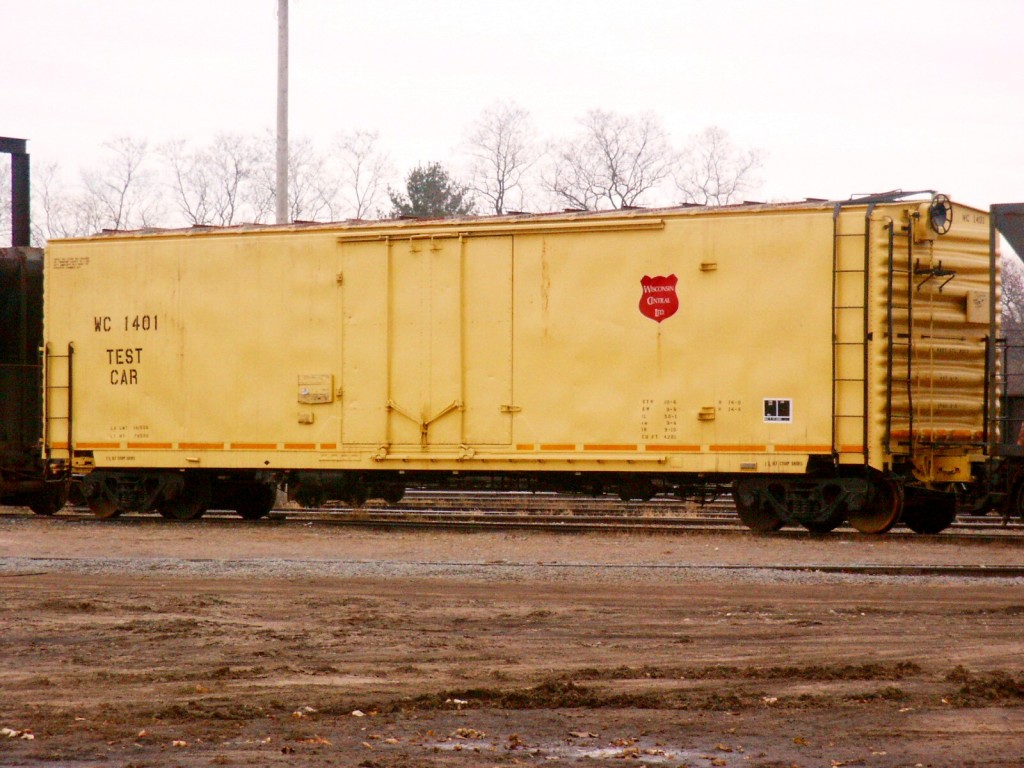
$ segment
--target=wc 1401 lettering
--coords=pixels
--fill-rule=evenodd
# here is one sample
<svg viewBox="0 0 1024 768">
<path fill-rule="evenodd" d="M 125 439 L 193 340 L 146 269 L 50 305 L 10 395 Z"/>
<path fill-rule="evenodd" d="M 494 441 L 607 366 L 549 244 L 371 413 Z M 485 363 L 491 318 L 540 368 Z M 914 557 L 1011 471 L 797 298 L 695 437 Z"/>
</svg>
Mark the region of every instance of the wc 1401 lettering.
<svg viewBox="0 0 1024 768">
<path fill-rule="evenodd" d="M 142 315 L 127 315 L 122 318 L 114 318 L 110 316 L 94 316 L 94 332 L 111 332 L 116 327 L 125 331 L 157 331 L 159 324 L 158 315 L 140 314 Z"/>
</svg>

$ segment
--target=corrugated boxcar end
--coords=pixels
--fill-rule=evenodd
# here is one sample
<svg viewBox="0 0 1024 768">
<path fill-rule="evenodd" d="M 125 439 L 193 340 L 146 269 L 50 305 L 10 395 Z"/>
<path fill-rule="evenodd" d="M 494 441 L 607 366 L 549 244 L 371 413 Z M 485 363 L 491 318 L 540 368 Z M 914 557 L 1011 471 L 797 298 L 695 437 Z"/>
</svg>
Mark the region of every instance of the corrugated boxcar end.
<svg viewBox="0 0 1024 768">
<path fill-rule="evenodd" d="M 513 477 L 573 490 L 615 490 L 633 498 L 738 480 L 736 499 L 747 523 L 763 528 L 794 521 L 824 530 L 866 506 L 884 508 L 861 527 L 885 528 L 908 483 L 935 488 L 962 480 L 976 441 L 980 396 L 975 346 L 986 330 L 966 315 L 986 279 L 977 267 L 974 209 L 952 205 L 949 214 L 969 216 L 946 232 L 932 231 L 934 203 L 889 198 L 873 200 L 650 210 L 121 234 L 52 243 L 48 253 L 47 338 L 55 348 L 75 344 L 75 434 L 61 439 L 56 421 L 51 449 L 90 473 L 94 504 L 102 512 L 153 507 L 173 516 L 188 516 L 216 497 L 225 483 L 252 496 L 271 483 L 289 478 L 314 501 L 324 494 L 395 496 L 405 482 L 449 482 L 456 474 Z"/>
<path fill-rule="evenodd" d="M 902 221 L 884 222 L 874 242 L 877 247 L 876 284 L 886 287 L 875 303 L 873 326 L 882 329 L 885 343 L 875 345 L 875 368 L 884 374 L 875 382 L 876 395 L 889 408 L 876 420 L 873 429 L 888 461 L 912 460 L 915 474 L 923 483 L 964 482 L 971 478 L 970 460 L 983 450 L 986 340 L 990 332 L 990 281 L 999 277 L 989 273 L 988 214 L 959 205 L 950 207 L 948 220 L 938 233 L 929 220 L 928 206 L 921 206 Z"/>
</svg>

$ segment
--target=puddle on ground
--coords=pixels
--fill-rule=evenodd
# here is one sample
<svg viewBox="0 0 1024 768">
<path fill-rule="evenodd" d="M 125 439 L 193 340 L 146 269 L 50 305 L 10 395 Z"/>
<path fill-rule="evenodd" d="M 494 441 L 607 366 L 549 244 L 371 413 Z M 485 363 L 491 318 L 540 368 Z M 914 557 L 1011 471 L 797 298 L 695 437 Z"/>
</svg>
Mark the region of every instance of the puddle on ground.
<svg viewBox="0 0 1024 768">
<path fill-rule="evenodd" d="M 441 751 L 463 751 L 485 753 L 514 753 L 554 761 L 569 761 L 582 759 L 626 761 L 625 765 L 633 764 L 654 766 L 669 764 L 676 765 L 681 762 L 700 761 L 704 764 L 730 768 L 741 765 L 746 765 L 744 752 L 726 751 L 716 746 L 706 749 L 681 749 L 642 740 L 627 744 L 610 744 L 599 739 L 562 740 L 557 742 L 538 742 L 462 739 L 448 740 L 424 744 L 425 748 Z"/>
</svg>

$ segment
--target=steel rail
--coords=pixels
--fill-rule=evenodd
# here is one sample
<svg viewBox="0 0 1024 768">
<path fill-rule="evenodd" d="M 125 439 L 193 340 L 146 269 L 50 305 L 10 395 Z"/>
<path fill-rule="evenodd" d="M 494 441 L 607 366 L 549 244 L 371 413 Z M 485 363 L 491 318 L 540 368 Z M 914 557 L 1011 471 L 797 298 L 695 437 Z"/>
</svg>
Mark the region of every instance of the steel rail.
<svg viewBox="0 0 1024 768">
<path fill-rule="evenodd" d="M 849 527 L 840 527 L 829 533 L 813 533 L 799 526 L 788 527 L 772 532 L 754 532 L 737 521 L 691 518 L 589 518 L 585 516 L 556 516 L 497 514 L 468 515 L 463 513 L 449 514 L 382 513 L 359 510 L 350 512 L 335 510 L 318 512 L 313 510 L 295 511 L 273 513 L 271 519 L 278 521 L 382 529 L 453 530 L 474 531 L 497 530 L 515 530 L 572 533 L 624 533 L 665 534 L 693 533 L 761 537 L 850 540 L 879 539 L 886 537 L 861 533 Z M 1014 543 L 1024 540 L 1024 526 L 1004 527 L 994 525 L 975 529 L 960 529 L 952 527 L 941 533 L 928 535 L 915 533 L 904 527 L 896 527 L 885 536 L 918 541 L 937 541 L 965 543 Z"/>
<path fill-rule="evenodd" d="M 816 563 L 792 564 L 773 563 L 755 564 L 713 563 L 668 563 L 632 562 L 628 563 L 529 561 L 418 560 L 295 558 L 273 558 L 273 563 L 297 565 L 414 567 L 467 568 L 485 570 L 516 569 L 601 570 L 617 571 L 630 570 L 695 572 L 723 571 L 737 573 L 765 572 L 910 577 L 1002 578 L 1024 579 L 1024 565 L 946 565 L 942 564 Z M 266 560 L 262 558 L 173 557 L 169 558 L 126 558 L 130 562 L 147 562 L 150 571 L 153 564 L 183 564 L 206 565 L 211 564 L 234 567 L 261 566 Z M 17 559 L 21 562 L 32 565 L 97 563 L 121 565 L 125 558 L 29 556 Z M 0 573 L 4 578 L 47 575 L 49 570 Z"/>
<path fill-rule="evenodd" d="M 951 528 L 939 534 L 923 535 L 899 526 L 882 537 L 861 533 L 851 528 L 841 527 L 829 533 L 812 533 L 800 527 L 791 527 L 772 532 L 754 532 L 736 521 L 696 519 L 612 518 L 607 517 L 523 515 L 504 513 L 465 514 L 383 512 L 328 510 L 290 510 L 273 512 L 262 521 L 243 521 L 232 511 L 210 511 L 201 520 L 185 521 L 168 520 L 156 515 L 129 515 L 107 519 L 96 518 L 83 507 L 52 518 L 41 518 L 28 511 L 0 513 L 0 518 L 7 516 L 80 524 L 119 525 L 189 525 L 193 526 L 282 525 L 293 524 L 360 528 L 382 530 L 454 531 L 471 532 L 496 531 L 527 531 L 539 533 L 581 534 L 706 535 L 795 539 L 825 539 L 839 541 L 881 540 L 894 537 L 905 541 L 938 542 L 972 545 L 996 544 L 1018 546 L 1024 539 L 1024 526 L 1009 528 L 990 526 L 980 529 L 959 530 Z"/>
</svg>

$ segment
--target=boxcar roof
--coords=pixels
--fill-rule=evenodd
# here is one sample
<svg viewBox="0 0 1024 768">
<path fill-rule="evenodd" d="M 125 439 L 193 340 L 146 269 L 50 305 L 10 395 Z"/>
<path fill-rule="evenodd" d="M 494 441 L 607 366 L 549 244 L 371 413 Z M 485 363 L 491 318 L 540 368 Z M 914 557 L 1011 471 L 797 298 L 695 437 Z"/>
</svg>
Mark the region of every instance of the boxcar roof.
<svg viewBox="0 0 1024 768">
<path fill-rule="evenodd" d="M 515 212 L 499 215 L 444 218 L 409 218 L 370 220 L 352 219 L 330 222 L 295 221 L 287 224 L 196 225 L 182 228 L 149 228 L 133 230 L 105 230 L 90 236 L 66 238 L 54 238 L 53 242 L 101 238 L 294 231 L 345 230 L 357 236 L 383 230 L 393 231 L 449 229 L 453 227 L 484 228 L 507 225 L 511 231 L 524 224 L 564 223 L 582 222 L 653 217 L 699 215 L 724 215 L 762 211 L 828 210 L 896 202 L 925 200 L 934 192 L 930 190 L 910 192 L 895 190 L 878 194 L 854 196 L 844 200 L 809 198 L 799 201 L 772 203 L 745 201 L 741 203 L 722 206 L 707 206 L 691 204 L 654 208 L 630 208 L 595 211 L 568 209 L 558 212 L 534 213 Z"/>
</svg>

